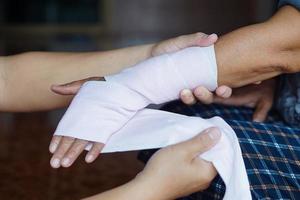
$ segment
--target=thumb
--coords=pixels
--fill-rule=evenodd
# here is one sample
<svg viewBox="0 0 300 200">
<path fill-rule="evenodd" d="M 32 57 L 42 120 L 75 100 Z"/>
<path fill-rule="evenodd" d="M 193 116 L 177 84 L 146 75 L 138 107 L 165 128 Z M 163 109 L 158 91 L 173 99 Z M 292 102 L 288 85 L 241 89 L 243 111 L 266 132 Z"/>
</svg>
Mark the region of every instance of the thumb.
<svg viewBox="0 0 300 200">
<path fill-rule="evenodd" d="M 192 34 L 181 36 L 177 38 L 174 39 L 174 44 L 176 44 L 175 46 L 179 48 L 176 50 L 179 50 L 190 47 L 197 46 L 204 47 L 209 46 L 213 44 L 217 41 L 218 37 L 216 34 L 207 35 L 207 34 L 200 32 Z"/>
<path fill-rule="evenodd" d="M 91 77 L 89 78 L 84 79 L 76 81 L 75 81 L 68 83 L 60 85 L 53 85 L 51 86 L 51 90 L 56 93 L 62 95 L 74 95 L 78 92 L 81 87 L 85 82 L 94 80 L 98 81 L 102 79 L 99 77 Z"/>
<path fill-rule="evenodd" d="M 208 35 L 204 33 L 199 32 L 193 34 L 185 35 L 174 38 L 169 39 L 165 41 L 158 43 L 154 48 L 152 52 L 152 56 L 156 56 L 161 55 L 166 53 L 170 53 L 174 52 L 190 47 L 198 46 L 202 47 L 209 46 L 213 44 L 217 41 L 218 37 L 216 34 L 214 34 Z"/>
<path fill-rule="evenodd" d="M 198 46 L 202 47 L 203 46 L 209 46 L 213 44 L 218 40 L 218 37 L 215 33 L 210 35 L 209 36 L 198 41 Z"/>
<path fill-rule="evenodd" d="M 221 133 L 219 129 L 215 127 L 211 127 L 203 131 L 199 134 L 191 139 L 184 142 L 178 144 L 178 148 L 182 148 L 187 154 L 192 156 L 196 156 L 200 154 L 205 152 L 213 147 L 219 140 L 221 136 Z"/>
<path fill-rule="evenodd" d="M 260 100 L 262 101 L 259 101 L 254 112 L 253 117 L 253 121 L 257 122 L 261 122 L 265 121 L 272 106 L 272 103 L 270 103 L 266 101 Z"/>
</svg>

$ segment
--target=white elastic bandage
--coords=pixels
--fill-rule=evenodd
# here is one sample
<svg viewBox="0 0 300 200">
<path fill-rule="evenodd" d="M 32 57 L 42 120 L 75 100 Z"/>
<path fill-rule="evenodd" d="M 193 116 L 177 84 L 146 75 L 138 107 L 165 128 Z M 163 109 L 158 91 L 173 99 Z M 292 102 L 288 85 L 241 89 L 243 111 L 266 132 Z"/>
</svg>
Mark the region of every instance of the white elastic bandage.
<svg viewBox="0 0 300 200">
<path fill-rule="evenodd" d="M 234 131 L 221 118 L 215 118 L 207 120 L 155 110 L 143 109 L 151 103 L 158 104 L 178 99 L 180 91 L 186 88 L 193 89 L 197 86 L 201 85 L 212 91 L 217 88 L 217 69 L 214 46 L 204 48 L 194 47 L 177 52 L 152 58 L 118 74 L 105 77 L 108 82 L 92 81 L 85 84 L 74 99 L 56 130 L 55 135 L 67 136 L 90 141 L 106 143 L 104 152 L 126 151 L 162 147 L 185 140 L 197 134 L 208 127 L 217 126 L 223 131 L 221 141 L 211 150 L 200 156 L 212 162 L 223 179 L 226 185 L 225 199 L 251 199 L 248 180 L 239 145 Z"/>
<path fill-rule="evenodd" d="M 193 89 L 197 86 L 201 85 L 212 91 L 216 89 L 217 85 L 217 68 L 214 49 L 214 45 L 209 47 L 193 47 L 182 50 L 175 53 L 167 54 L 149 59 L 121 72 L 117 74 L 105 77 L 108 83 L 98 82 L 89 82 L 84 85 L 74 99 L 60 123 L 55 133 L 58 135 L 66 135 L 73 136 L 85 134 L 90 141 L 94 138 L 103 143 L 106 143 L 109 137 L 118 130 L 139 110 L 144 108 L 150 104 L 158 104 L 177 99 L 181 90 L 187 88 Z"/>
<path fill-rule="evenodd" d="M 214 45 L 209 47 L 193 47 L 182 50 L 175 53 L 167 54 L 152 58 L 123 71 L 117 74 L 104 77 L 109 82 L 116 82 L 126 86 L 144 96 L 151 102 L 149 103 L 159 104 L 178 99 L 180 91 L 184 89 L 193 89 L 198 86 L 203 86 L 213 92 L 217 87 L 217 67 L 214 49 Z"/>
</svg>

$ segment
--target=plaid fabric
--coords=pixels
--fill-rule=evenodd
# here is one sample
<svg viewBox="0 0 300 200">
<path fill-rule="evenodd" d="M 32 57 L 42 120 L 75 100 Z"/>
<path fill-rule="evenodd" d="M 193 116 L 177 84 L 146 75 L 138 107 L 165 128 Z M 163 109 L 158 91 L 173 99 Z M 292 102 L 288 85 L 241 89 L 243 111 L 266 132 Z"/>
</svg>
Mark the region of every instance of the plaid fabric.
<svg viewBox="0 0 300 200">
<path fill-rule="evenodd" d="M 293 127 L 289 127 L 284 124 L 276 112 L 271 112 L 269 117 L 265 123 L 251 122 L 253 110 L 248 108 L 242 107 L 237 108 L 217 105 L 202 106 L 200 103 L 193 106 L 186 106 L 177 101 L 164 106 L 164 110 L 171 111 L 177 113 L 193 116 L 197 116 L 205 118 L 209 118 L 217 115 L 222 117 L 235 131 L 239 140 L 250 184 L 252 197 L 254 199 L 273 199 L 292 199 L 296 200 L 300 199 L 300 129 Z M 222 199 L 225 191 L 225 185 L 220 177 L 216 177 L 209 188 L 205 191 L 196 193 L 181 199 L 183 200 Z M 146 162 L 156 150 L 141 151 L 138 158 Z"/>
</svg>

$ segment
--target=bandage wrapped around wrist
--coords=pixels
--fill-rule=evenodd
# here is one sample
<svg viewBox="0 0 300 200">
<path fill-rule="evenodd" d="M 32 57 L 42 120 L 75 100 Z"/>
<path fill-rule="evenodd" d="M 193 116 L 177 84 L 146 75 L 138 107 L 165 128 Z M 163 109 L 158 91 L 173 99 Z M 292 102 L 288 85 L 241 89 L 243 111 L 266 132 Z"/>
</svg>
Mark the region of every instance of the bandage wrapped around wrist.
<svg viewBox="0 0 300 200">
<path fill-rule="evenodd" d="M 191 117 L 150 109 L 143 109 L 150 104 L 159 104 L 178 99 L 180 91 L 186 88 L 193 89 L 200 85 L 205 87 L 211 91 L 215 90 L 217 86 L 217 65 L 213 46 L 205 48 L 195 47 L 177 52 L 156 57 L 140 63 L 118 74 L 105 77 L 108 82 L 92 81 L 84 84 L 74 99 L 60 123 L 55 133 L 56 135 L 67 136 L 90 141 L 106 143 L 103 152 L 127 151 L 163 147 L 186 140 L 198 134 L 205 129 L 212 126 L 219 127 L 222 133 L 219 143 L 210 150 L 199 156 L 204 160 L 212 162 L 226 185 L 225 200 L 235 200 L 240 199 L 251 200 L 250 188 L 238 140 L 234 132 L 226 122 L 218 117 L 210 119 L 203 119 L 199 117 Z"/>
<path fill-rule="evenodd" d="M 65 135 L 78 137 L 83 134 L 86 134 L 89 140 L 106 143 L 109 137 L 123 126 L 140 110 L 151 104 L 159 104 L 171 101 L 179 98 L 180 91 L 186 88 L 192 89 L 200 85 L 212 91 L 216 89 L 217 85 L 217 67 L 214 49 L 214 45 L 209 47 L 192 47 L 180 51 L 151 58 L 117 74 L 105 77 L 107 83 L 103 82 L 89 82 L 85 84 L 76 96 L 59 124 L 55 134 L 60 135 Z"/>
</svg>

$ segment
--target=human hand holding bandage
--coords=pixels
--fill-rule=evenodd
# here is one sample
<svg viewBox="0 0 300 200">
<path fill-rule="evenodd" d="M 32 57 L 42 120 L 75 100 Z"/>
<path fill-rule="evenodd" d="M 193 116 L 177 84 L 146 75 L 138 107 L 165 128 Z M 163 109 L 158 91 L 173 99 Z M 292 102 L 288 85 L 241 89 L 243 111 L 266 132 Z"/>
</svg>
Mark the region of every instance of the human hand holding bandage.
<svg viewBox="0 0 300 200">
<path fill-rule="evenodd" d="M 158 104 L 177 99 L 181 90 L 185 88 L 192 89 L 200 84 L 213 91 L 217 86 L 217 69 L 214 50 L 212 46 L 205 48 L 191 48 L 175 53 L 157 57 L 148 60 L 118 74 L 106 77 L 107 82 L 93 81 L 84 84 L 75 98 L 59 125 L 55 134 L 97 142 L 107 143 L 102 152 L 124 151 L 164 147 L 188 139 L 208 127 L 217 126 L 222 130 L 222 139 L 216 147 L 200 157 L 206 160 L 212 162 L 226 184 L 227 189 L 224 199 L 240 199 L 245 196 L 245 199 L 251 199 L 248 181 L 238 142 L 234 132 L 222 119 L 218 118 L 206 120 L 199 118 L 194 118 L 155 110 L 143 109 L 148 105 L 152 103 Z M 237 186 L 240 192 L 235 192 Z"/>
</svg>

